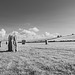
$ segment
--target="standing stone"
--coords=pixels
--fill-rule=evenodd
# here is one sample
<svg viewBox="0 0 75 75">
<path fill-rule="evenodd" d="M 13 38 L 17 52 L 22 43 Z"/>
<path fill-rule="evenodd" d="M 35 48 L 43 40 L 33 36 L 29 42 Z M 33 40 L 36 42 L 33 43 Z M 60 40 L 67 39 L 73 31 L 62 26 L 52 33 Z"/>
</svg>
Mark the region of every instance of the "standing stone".
<svg viewBox="0 0 75 75">
<path fill-rule="evenodd" d="M 13 51 L 12 48 L 12 37 L 13 36 L 9 35 L 8 40 L 8 51 Z"/>
<path fill-rule="evenodd" d="M 45 42 L 46 46 L 48 43 L 48 41 L 46 39 Z"/>
<path fill-rule="evenodd" d="M 17 47 L 17 43 L 16 39 L 17 41 L 16 36 L 13 36 L 13 43 L 12 47 L 13 45 L 13 50 L 14 52 L 18 51 Z"/>
<path fill-rule="evenodd" d="M 1 40 L 0 42 L 0 48 L 1 46 Z"/>
<path fill-rule="evenodd" d="M 8 40 L 8 51 L 11 51 L 16 52 L 17 50 L 17 48 L 16 37 L 12 35 L 9 35 Z"/>
<path fill-rule="evenodd" d="M 25 44 L 26 42 L 26 40 L 22 40 L 22 44 Z"/>
<path fill-rule="evenodd" d="M 6 40 L 6 44 L 7 46 L 7 42 Z"/>
</svg>

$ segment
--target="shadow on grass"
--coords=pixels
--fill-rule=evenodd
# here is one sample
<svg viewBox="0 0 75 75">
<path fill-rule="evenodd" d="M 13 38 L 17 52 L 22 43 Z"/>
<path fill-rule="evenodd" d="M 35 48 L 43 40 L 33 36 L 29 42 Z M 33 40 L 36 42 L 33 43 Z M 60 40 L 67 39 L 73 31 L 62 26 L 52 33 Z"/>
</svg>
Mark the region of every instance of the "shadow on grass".
<svg viewBox="0 0 75 75">
<path fill-rule="evenodd" d="M 13 52 L 11 51 L 5 50 L 7 51 L 0 51 L 0 53 L 9 52 Z"/>
</svg>

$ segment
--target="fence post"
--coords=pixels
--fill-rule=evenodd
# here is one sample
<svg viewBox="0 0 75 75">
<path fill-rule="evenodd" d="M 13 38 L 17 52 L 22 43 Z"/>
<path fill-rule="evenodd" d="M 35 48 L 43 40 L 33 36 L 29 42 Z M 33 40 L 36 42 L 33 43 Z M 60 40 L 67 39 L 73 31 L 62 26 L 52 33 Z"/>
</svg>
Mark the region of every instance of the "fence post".
<svg viewBox="0 0 75 75">
<path fill-rule="evenodd" d="M 48 40 L 45 40 L 45 44 L 47 45 L 48 44 Z"/>
<path fill-rule="evenodd" d="M 11 51 L 16 52 L 17 51 L 17 47 L 16 38 L 15 36 L 9 35 L 8 40 L 8 51 Z"/>
</svg>

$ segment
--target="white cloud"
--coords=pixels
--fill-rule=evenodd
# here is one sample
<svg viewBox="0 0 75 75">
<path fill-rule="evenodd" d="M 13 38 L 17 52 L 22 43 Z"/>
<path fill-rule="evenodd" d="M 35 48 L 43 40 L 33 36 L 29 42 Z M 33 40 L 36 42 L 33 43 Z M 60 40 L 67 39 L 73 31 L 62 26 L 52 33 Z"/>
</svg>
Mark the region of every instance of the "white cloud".
<svg viewBox="0 0 75 75">
<path fill-rule="evenodd" d="M 36 32 L 33 31 L 20 28 L 19 27 L 20 32 L 19 32 L 22 37 L 20 38 L 31 39 L 32 39 L 37 35 Z"/>
<path fill-rule="evenodd" d="M 53 38 L 58 36 L 56 35 L 60 35 L 58 33 L 52 34 L 48 33 L 50 32 L 46 32 L 43 34 L 38 34 L 36 33 L 40 30 L 38 28 L 34 27 L 33 28 L 29 28 L 29 30 L 24 29 L 20 28 L 19 27 L 20 33 L 21 36 L 22 34 L 22 38 L 29 39 L 38 39 L 49 38 Z"/>
<path fill-rule="evenodd" d="M 54 37 L 54 35 L 49 33 L 50 32 L 45 32 L 45 36 L 48 37 Z"/>
<path fill-rule="evenodd" d="M 14 31 L 10 34 L 14 35 L 18 35 L 19 33 L 16 31 Z"/>
<path fill-rule="evenodd" d="M 21 34 L 25 34 L 28 35 L 26 34 L 31 35 L 36 35 L 36 33 L 32 31 L 26 30 L 24 29 L 21 33 Z"/>
<path fill-rule="evenodd" d="M 60 34 L 58 33 L 50 34 L 49 32 L 45 32 L 45 36 L 48 37 L 56 37 Z"/>
<path fill-rule="evenodd" d="M 46 37 L 47 36 L 50 36 L 50 33 L 49 32 L 45 32 Z"/>
<path fill-rule="evenodd" d="M 39 30 L 39 29 L 35 27 L 33 28 L 28 29 L 31 31 L 38 32 Z"/>
<path fill-rule="evenodd" d="M 21 28 L 19 28 L 19 30 L 24 30 Z"/>
<path fill-rule="evenodd" d="M 54 33 L 55 36 L 61 35 L 58 33 Z"/>
<path fill-rule="evenodd" d="M 45 38 L 45 35 L 43 34 L 39 34 L 41 35 L 37 35 L 36 38 L 37 39 L 41 39 Z"/>
<path fill-rule="evenodd" d="M 7 32 L 3 29 L 1 29 L 0 34 L 3 38 L 4 37 L 6 33 Z"/>
</svg>

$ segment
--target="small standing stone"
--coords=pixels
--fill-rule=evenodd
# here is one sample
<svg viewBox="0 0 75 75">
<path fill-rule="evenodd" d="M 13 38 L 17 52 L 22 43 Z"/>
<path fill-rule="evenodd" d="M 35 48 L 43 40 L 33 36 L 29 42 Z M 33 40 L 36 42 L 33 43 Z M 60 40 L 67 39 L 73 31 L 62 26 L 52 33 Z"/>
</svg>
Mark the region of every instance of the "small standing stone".
<svg viewBox="0 0 75 75">
<path fill-rule="evenodd" d="M 1 40 L 0 42 L 0 48 L 1 46 Z"/>
<path fill-rule="evenodd" d="M 22 44 L 25 44 L 26 42 L 26 40 L 22 40 Z"/>
<path fill-rule="evenodd" d="M 6 44 L 7 46 L 7 42 L 6 40 Z"/>
<path fill-rule="evenodd" d="M 48 41 L 46 39 L 45 42 L 46 46 L 48 43 Z"/>
</svg>

